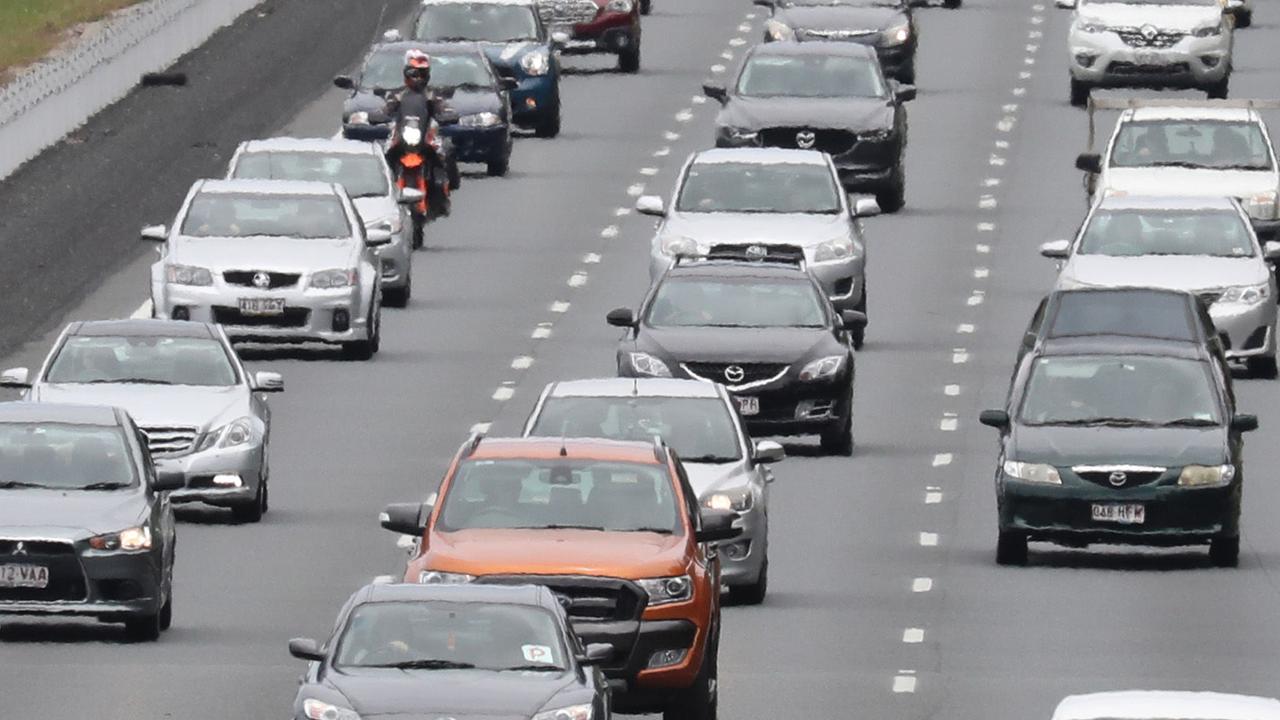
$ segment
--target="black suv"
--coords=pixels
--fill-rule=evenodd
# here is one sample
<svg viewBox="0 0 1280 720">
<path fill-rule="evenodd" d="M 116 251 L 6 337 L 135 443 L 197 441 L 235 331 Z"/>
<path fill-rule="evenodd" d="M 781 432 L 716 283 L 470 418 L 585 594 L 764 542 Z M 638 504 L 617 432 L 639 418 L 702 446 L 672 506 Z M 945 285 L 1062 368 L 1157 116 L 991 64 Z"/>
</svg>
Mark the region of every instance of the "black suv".
<svg viewBox="0 0 1280 720">
<path fill-rule="evenodd" d="M 866 315 L 856 311 L 837 313 L 799 257 L 778 254 L 778 248 L 756 245 L 724 250 L 699 258 L 679 257 L 650 290 L 637 314 L 625 307 L 608 313 L 608 323 L 628 329 L 617 351 L 618 373 L 624 377 L 677 377 L 721 383 L 735 396 L 741 415 L 752 435 L 788 435 L 819 434 L 824 451 L 845 455 L 852 454 L 852 402 L 855 360 L 849 330 L 866 324 Z"/>
</svg>

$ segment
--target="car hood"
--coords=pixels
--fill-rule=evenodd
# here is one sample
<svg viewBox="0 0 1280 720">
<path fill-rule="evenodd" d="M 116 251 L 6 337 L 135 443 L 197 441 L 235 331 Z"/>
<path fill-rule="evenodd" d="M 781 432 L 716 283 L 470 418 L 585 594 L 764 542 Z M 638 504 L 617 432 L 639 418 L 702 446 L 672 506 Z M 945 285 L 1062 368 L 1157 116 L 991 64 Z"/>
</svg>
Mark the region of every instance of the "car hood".
<svg viewBox="0 0 1280 720">
<path fill-rule="evenodd" d="M 1117 257 L 1098 255 L 1075 255 L 1068 261 L 1060 276 L 1060 281 L 1064 286 L 1069 284 L 1108 287 L 1120 287 L 1138 285 L 1189 291 L 1265 283 L 1269 274 L 1265 265 L 1258 257 L 1242 258 L 1195 256 L 1163 256 Z"/>
<path fill-rule="evenodd" d="M 650 352 L 656 351 L 662 356 L 681 362 L 740 362 L 795 363 L 813 355 L 816 348 L 824 343 L 838 345 L 828 330 L 817 328 L 746 328 L 683 327 L 679 328 L 646 328 L 639 350 Z M 840 352 L 840 348 L 834 347 L 832 353 Z"/>
<path fill-rule="evenodd" d="M 369 226 L 385 221 L 394 221 L 399 215 L 399 206 L 389 195 L 352 198 L 353 202 L 365 223 Z"/>
<path fill-rule="evenodd" d="M 520 59 L 525 55 L 531 52 L 546 49 L 547 45 L 534 41 L 520 41 L 508 43 L 476 43 L 485 53 L 495 67 L 513 68 L 519 66 Z"/>
<path fill-rule="evenodd" d="M 856 30 L 881 31 L 908 22 L 908 16 L 898 9 L 883 7 L 861 7 L 845 5 L 834 5 L 830 6 L 805 6 L 783 9 L 774 15 L 774 19 L 793 28 Z"/>
<path fill-rule="evenodd" d="M 893 127 L 895 108 L 891 100 L 883 98 L 845 98 L 745 97 L 734 95 L 720 112 L 717 121 L 718 125 L 753 130 L 772 127 L 801 127 L 861 131 Z"/>
<path fill-rule="evenodd" d="M 290 272 L 354 267 L 357 259 L 356 244 L 350 239 L 306 239 L 255 237 L 251 238 L 180 238 L 171 244 L 170 254 L 166 258 L 167 262 L 198 266 L 214 270 L 237 269 Z"/>
<path fill-rule="evenodd" d="M 1224 428 L 1150 428 L 1034 426 L 1018 425 L 1014 431 L 1009 458 L 1025 462 L 1045 463 L 1059 467 L 1086 464 L 1127 464 L 1174 467 L 1190 464 L 1214 465 L 1223 463 L 1226 457 L 1226 433 Z"/>
<path fill-rule="evenodd" d="M 1078 9 L 1078 17 L 1081 22 L 1096 23 L 1111 27 L 1139 28 L 1148 24 L 1160 29 L 1176 30 L 1186 32 L 1207 25 L 1217 25 L 1221 16 L 1220 8 L 1213 6 L 1198 6 L 1172 3 L 1158 6 L 1115 3 L 1090 3 Z"/>
<path fill-rule="evenodd" d="M 37 401 L 70 404 L 115 406 L 125 409 L 140 426 L 195 426 L 203 429 L 216 424 L 223 418 L 227 421 L 250 414 L 249 392 L 242 386 L 209 387 L 170 385 L 111 384 L 39 384 L 32 390 L 32 399 Z"/>
<path fill-rule="evenodd" d="M 558 574 L 599 575 L 632 579 L 669 575 L 683 570 L 686 537 L 643 532 L 603 532 L 583 530 L 547 530 L 469 529 L 460 531 L 432 533 L 426 552 L 426 566 L 435 569 L 479 575 L 504 574 Z"/>
<path fill-rule="evenodd" d="M 1209 194 L 1247 199 L 1257 194 L 1276 191 L 1277 187 L 1277 175 L 1271 171 L 1231 170 L 1221 170 L 1167 167 L 1149 168 L 1107 168 L 1105 175 L 1105 189 L 1119 190 L 1138 195 L 1189 195 L 1198 196 Z"/>
<path fill-rule="evenodd" d="M 363 89 L 357 91 L 344 101 L 343 117 L 344 121 L 353 113 L 359 111 L 367 112 L 380 111 L 386 106 L 386 101 L 369 91 Z"/>
<path fill-rule="evenodd" d="M 747 472 L 744 459 L 728 463 L 697 463 L 685 462 L 684 465 L 691 485 L 694 491 L 699 497 L 703 497 L 710 493 L 743 487 L 748 484 Z"/>
<path fill-rule="evenodd" d="M 485 670 L 402 670 L 373 668 L 351 668 L 340 671 L 332 670 L 325 676 L 326 682 L 345 696 L 354 710 L 363 717 L 390 715 L 398 717 L 474 716 L 497 717 L 530 717 L 540 711 L 550 699 L 573 681 L 569 673 L 496 672 Z"/>
<path fill-rule="evenodd" d="M 486 90 L 468 89 L 464 90 L 460 89 L 454 91 L 453 96 L 446 100 L 446 104 L 460 115 L 467 115 L 482 112 L 500 113 L 502 107 L 501 99 L 497 92 L 491 89 Z"/>
<path fill-rule="evenodd" d="M 661 232 L 665 236 L 684 236 L 703 244 L 728 243 L 792 244 L 810 248 L 837 237 L 848 237 L 851 233 L 850 222 L 846 214 L 764 213 L 693 213 L 671 212 Z"/>
<path fill-rule="evenodd" d="M 13 489 L 0 491 L 0 537 L 15 538 L 39 538 L 57 540 L 75 540 L 98 534 L 117 531 L 138 525 L 147 515 L 146 497 L 136 488 L 118 491 L 66 491 L 39 489 Z"/>
</svg>

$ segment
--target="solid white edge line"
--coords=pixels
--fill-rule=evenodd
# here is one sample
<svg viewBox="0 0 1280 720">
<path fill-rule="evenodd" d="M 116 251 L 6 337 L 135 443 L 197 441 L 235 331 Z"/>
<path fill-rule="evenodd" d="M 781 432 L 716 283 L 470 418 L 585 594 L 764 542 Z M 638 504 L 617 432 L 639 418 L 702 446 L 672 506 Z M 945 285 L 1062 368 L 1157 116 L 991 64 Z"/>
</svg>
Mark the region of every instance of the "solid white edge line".
<svg viewBox="0 0 1280 720">
<path fill-rule="evenodd" d="M 152 301 L 148 299 L 136 310 L 130 315 L 130 319 L 143 319 L 151 317 L 153 308 Z"/>
</svg>

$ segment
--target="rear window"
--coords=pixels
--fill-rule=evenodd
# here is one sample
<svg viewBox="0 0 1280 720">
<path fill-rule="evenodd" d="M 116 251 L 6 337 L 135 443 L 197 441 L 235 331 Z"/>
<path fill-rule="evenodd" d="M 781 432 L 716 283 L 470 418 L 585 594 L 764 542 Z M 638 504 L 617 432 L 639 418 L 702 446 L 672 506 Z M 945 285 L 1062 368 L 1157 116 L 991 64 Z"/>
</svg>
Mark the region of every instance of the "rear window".
<svg viewBox="0 0 1280 720">
<path fill-rule="evenodd" d="M 1189 341 L 1195 341 L 1199 339 L 1185 299 L 1171 293 L 1133 292 L 1076 292 L 1062 294 L 1059 299 L 1057 310 L 1044 335 L 1048 338 L 1107 334 Z"/>
</svg>

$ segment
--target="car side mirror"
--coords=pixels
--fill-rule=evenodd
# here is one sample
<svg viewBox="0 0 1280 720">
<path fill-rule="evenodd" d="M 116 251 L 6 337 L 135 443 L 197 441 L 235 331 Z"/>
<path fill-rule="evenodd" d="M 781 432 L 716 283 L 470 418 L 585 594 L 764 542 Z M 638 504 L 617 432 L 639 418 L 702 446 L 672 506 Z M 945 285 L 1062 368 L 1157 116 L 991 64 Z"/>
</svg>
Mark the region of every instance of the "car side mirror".
<svg viewBox="0 0 1280 720">
<path fill-rule="evenodd" d="M 567 33 L 563 31 L 553 31 L 550 35 L 550 41 L 553 47 L 557 49 L 563 48 L 565 46 L 570 42 L 571 36 Z"/>
<path fill-rule="evenodd" d="M 258 392 L 273 393 L 283 392 L 285 388 L 283 378 L 281 374 L 276 372 L 262 371 L 254 373 L 253 384 L 253 389 Z"/>
<path fill-rule="evenodd" d="M 419 203 L 425 198 L 425 194 L 420 189 L 409 187 L 400 189 L 397 199 L 401 205 L 414 205 Z"/>
<path fill-rule="evenodd" d="M 1066 259 L 1069 254 L 1069 242 L 1066 240 L 1054 240 L 1042 244 L 1039 249 L 1040 254 L 1046 258 L 1057 259 Z"/>
<path fill-rule="evenodd" d="M 385 98 L 391 91 L 390 89 L 379 87 L 375 87 L 371 89 L 372 94 L 380 98 Z"/>
<path fill-rule="evenodd" d="M 1258 429 L 1259 425 L 1257 416 L 1252 414 L 1237 414 L 1232 418 L 1230 426 L 1233 431 L 1240 432 L 1249 432 Z"/>
<path fill-rule="evenodd" d="M 395 503 L 387 506 L 379 515 L 379 522 L 383 528 L 395 533 L 406 535 L 422 535 L 426 528 L 425 518 L 431 513 L 431 506 L 425 503 Z"/>
<path fill-rule="evenodd" d="M 0 387 L 17 388 L 30 388 L 31 386 L 29 369 L 25 367 L 18 367 L 5 370 L 0 375 Z"/>
<path fill-rule="evenodd" d="M 1055 4 L 1058 8 L 1067 9 L 1072 9 L 1076 7 L 1076 0 L 1055 0 Z"/>
<path fill-rule="evenodd" d="M 387 245 L 392 242 L 392 233 L 387 229 L 381 227 L 367 230 L 365 244 L 369 247 L 379 247 Z"/>
<path fill-rule="evenodd" d="M 613 654 L 613 647 L 605 643 L 592 643 L 586 645 L 585 652 L 576 656 L 577 663 L 582 666 L 591 666 L 600 664 L 610 659 Z"/>
<path fill-rule="evenodd" d="M 1264 258 L 1269 262 L 1275 262 L 1280 260 L 1280 241 L 1267 241 L 1263 247 Z"/>
<path fill-rule="evenodd" d="M 853 202 L 852 213 L 854 217 L 872 217 L 882 214 L 882 209 L 877 200 L 873 197 L 860 197 Z"/>
<path fill-rule="evenodd" d="M 775 463 L 785 459 L 786 455 L 785 450 L 782 445 L 775 441 L 767 440 L 759 440 L 754 442 L 754 459 L 756 463 L 767 464 Z"/>
<path fill-rule="evenodd" d="M 292 656 L 299 659 L 318 662 L 324 660 L 324 654 L 320 649 L 318 644 L 314 639 L 306 638 L 293 638 L 288 643 L 289 652 Z"/>
<path fill-rule="evenodd" d="M 979 422 L 984 425 L 995 428 L 1002 429 L 1007 429 L 1010 425 L 1010 417 L 1007 411 L 1003 410 L 998 410 L 991 409 L 982 411 L 979 415 Z"/>
<path fill-rule="evenodd" d="M 498 81 L 499 88 L 505 91 L 513 91 L 517 89 L 519 85 L 518 81 L 514 78 L 510 77 L 501 77 Z"/>
<path fill-rule="evenodd" d="M 909 102 L 913 100 L 917 97 L 917 89 L 914 85 L 906 84 L 899 84 L 894 91 L 894 97 L 899 102 Z"/>
<path fill-rule="evenodd" d="M 1076 160 L 1076 168 L 1081 171 L 1094 174 L 1099 174 L 1102 170 L 1101 155 L 1098 153 L 1089 152 L 1079 154 Z"/>
<path fill-rule="evenodd" d="M 701 543 L 724 541 L 738 537 L 742 532 L 742 527 L 735 527 L 735 523 L 740 519 L 740 515 L 735 511 L 707 508 L 702 508 L 701 513 L 701 520 L 702 528 L 696 533 L 696 540 Z"/>
<path fill-rule="evenodd" d="M 186 477 L 184 472 L 172 470 L 156 470 L 155 477 L 151 484 L 151 489 L 156 492 L 160 492 L 176 490 L 183 488 L 186 484 Z"/>
<path fill-rule="evenodd" d="M 868 321 L 867 315 L 861 311 L 849 310 L 845 310 L 840 313 L 843 328 L 854 330 L 867 326 Z"/>
<path fill-rule="evenodd" d="M 609 325 L 617 327 L 631 328 L 636 326 L 636 320 L 633 311 L 629 308 L 616 308 L 607 314 L 606 319 Z"/>
<path fill-rule="evenodd" d="M 338 75 L 333 80 L 333 84 L 340 89 L 350 90 L 354 90 L 356 86 L 353 78 L 345 75 Z"/>
<path fill-rule="evenodd" d="M 141 239 L 145 241 L 160 242 L 165 242 L 168 238 L 168 228 L 164 225 L 155 225 L 145 227 L 141 230 L 140 235 Z"/>
<path fill-rule="evenodd" d="M 716 83 L 704 83 L 702 87 L 705 96 L 715 100 L 723 105 L 727 102 L 728 98 L 727 89 L 723 85 Z"/>
<path fill-rule="evenodd" d="M 775 6 L 774 0 L 753 0 L 753 5 L 771 8 Z"/>
<path fill-rule="evenodd" d="M 382 36 L 383 42 L 388 43 L 393 43 L 400 42 L 404 39 L 402 33 L 397 29 L 392 28 L 385 31 Z"/>
<path fill-rule="evenodd" d="M 664 217 L 666 214 L 664 202 L 660 197 L 653 195 L 643 195 L 638 198 L 635 204 L 636 211 L 642 214 L 659 217 Z"/>
</svg>

